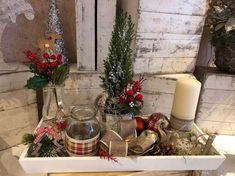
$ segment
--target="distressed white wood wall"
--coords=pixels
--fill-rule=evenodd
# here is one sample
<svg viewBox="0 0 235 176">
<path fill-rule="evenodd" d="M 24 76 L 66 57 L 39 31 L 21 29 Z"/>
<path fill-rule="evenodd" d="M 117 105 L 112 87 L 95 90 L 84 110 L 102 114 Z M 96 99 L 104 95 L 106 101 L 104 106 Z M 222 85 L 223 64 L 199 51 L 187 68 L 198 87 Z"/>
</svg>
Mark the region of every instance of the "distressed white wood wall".
<svg viewBox="0 0 235 176">
<path fill-rule="evenodd" d="M 102 72 L 103 68 L 103 60 L 105 60 L 107 56 L 108 52 L 109 43 L 110 41 L 116 14 L 116 0 L 97 0 L 97 14 L 95 14 L 95 4 L 95 0 L 76 0 L 76 18 L 77 52 L 77 60 L 78 70 L 85 71 L 93 71 L 96 69 Z M 97 26 L 95 26 L 95 15 L 97 16 Z M 95 29 L 97 29 L 97 40 L 95 37 Z M 95 60 L 95 54 L 97 51 L 97 60 Z M 95 42 L 97 42 L 97 50 L 95 47 Z M 94 67 L 97 63 L 97 68 Z"/>
<path fill-rule="evenodd" d="M 113 30 L 113 26 L 115 22 L 116 12 L 116 0 L 98 0 L 97 3 L 97 70 L 102 71 L 103 71 L 103 61 L 107 58 L 109 45 L 111 39 L 111 35 Z"/>
<path fill-rule="evenodd" d="M 138 18 L 134 17 L 135 22 L 137 26 L 136 33 L 136 44 L 135 51 L 136 49 L 134 68 L 135 73 L 146 73 L 157 74 L 172 73 L 193 72 L 195 65 L 202 33 L 207 7 L 207 0 L 177 0 L 173 1 L 169 0 L 133 0 L 132 3 L 122 0 L 122 7 L 132 15 L 138 16 Z M 139 7 L 136 9 L 131 7 L 135 6 Z"/>
<path fill-rule="evenodd" d="M 77 59 L 78 69 L 81 70 L 95 70 L 95 0 L 76 0 L 76 25 L 77 45 Z"/>
<path fill-rule="evenodd" d="M 36 95 L 34 91 L 29 91 L 24 88 L 26 80 L 27 80 L 30 74 L 27 67 L 21 64 L 17 63 L 5 63 L 2 52 L 2 48 L 0 48 L 0 150 L 8 148 L 21 142 L 22 135 L 27 132 L 32 132 L 36 126 L 37 122 L 37 114 Z M 0 3 L 0 46 L 1 44 L 1 39 L 5 28 L 7 24 L 12 22 L 16 22 L 16 17 L 20 14 L 24 14 L 26 18 L 30 20 L 34 18 L 34 13 L 32 8 L 30 4 L 24 0 L 2 0 Z"/>
<path fill-rule="evenodd" d="M 214 70 L 213 68 L 209 69 L 205 67 L 197 68 L 197 72 L 196 76 L 202 83 L 202 89 L 199 103 L 198 108 L 197 117 L 197 122 L 200 127 L 206 130 L 213 132 L 217 132 L 221 134 L 226 134 L 235 135 L 235 75 L 225 74 L 219 72 Z"/>
</svg>

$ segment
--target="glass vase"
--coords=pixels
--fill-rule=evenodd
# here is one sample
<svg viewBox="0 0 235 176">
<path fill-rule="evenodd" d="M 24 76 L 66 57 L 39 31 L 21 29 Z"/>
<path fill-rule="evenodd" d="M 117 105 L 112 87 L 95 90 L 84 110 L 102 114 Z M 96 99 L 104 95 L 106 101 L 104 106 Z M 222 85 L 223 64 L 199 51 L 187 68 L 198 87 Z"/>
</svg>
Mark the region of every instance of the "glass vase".
<svg viewBox="0 0 235 176">
<path fill-rule="evenodd" d="M 66 104 L 64 92 L 64 87 L 63 85 L 57 86 L 59 85 L 48 85 L 44 90 L 43 92 L 44 96 L 42 115 L 44 120 L 47 120 L 55 118 L 58 112 L 61 111 L 65 116 L 66 117 L 70 115 L 69 106 Z"/>
</svg>

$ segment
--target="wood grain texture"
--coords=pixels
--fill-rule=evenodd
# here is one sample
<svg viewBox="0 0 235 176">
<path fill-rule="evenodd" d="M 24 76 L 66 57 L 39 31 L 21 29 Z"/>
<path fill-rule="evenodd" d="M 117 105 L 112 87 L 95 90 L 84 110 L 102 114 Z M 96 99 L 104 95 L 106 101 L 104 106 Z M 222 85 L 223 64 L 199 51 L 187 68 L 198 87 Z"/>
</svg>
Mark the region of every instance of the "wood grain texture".
<svg viewBox="0 0 235 176">
<path fill-rule="evenodd" d="M 169 0 L 148 0 L 147 4 L 145 0 L 139 0 L 140 5 L 139 9 L 142 11 L 149 11 L 173 14 L 180 14 L 189 15 L 200 16 L 204 16 L 207 10 L 207 1 L 205 0 L 183 0 L 185 1 L 179 0 L 173 0 L 175 1 Z"/>
<path fill-rule="evenodd" d="M 0 111 L 0 142 L 0 150 L 7 148 L 7 147 L 15 145 L 20 143 L 22 139 L 23 134 L 26 133 L 32 133 L 35 128 L 38 122 L 37 113 L 37 107 L 36 103 L 29 105 L 12 109 L 5 111 Z"/>
<path fill-rule="evenodd" d="M 169 172 L 165 171 L 144 171 L 140 172 L 110 172 L 92 173 L 78 173 L 56 174 L 49 174 L 49 176 L 95 176 L 128 176 L 161 176 L 161 175 L 168 176 L 190 176 L 192 172 L 193 171 L 173 171 Z"/>
<path fill-rule="evenodd" d="M 134 73 L 141 73 L 160 74 L 169 73 L 192 73 L 194 70 L 198 53 L 201 36 L 205 18 L 206 6 L 206 1 L 187 1 L 187 3 L 178 0 L 173 2 L 168 1 L 152 0 L 148 1 L 140 0 L 139 5 L 138 23 L 136 39 L 135 59 L 134 64 Z"/>
<path fill-rule="evenodd" d="M 235 75 L 227 74 L 222 73 L 215 69 L 204 67 L 200 67 L 196 69 L 196 75 L 198 79 L 202 82 L 202 88 L 197 110 L 196 119 L 197 124 L 202 128 L 213 132 L 217 132 L 220 134 L 226 134 L 231 135 L 235 134 Z"/>
<path fill-rule="evenodd" d="M 77 61 L 78 69 L 81 70 L 95 70 L 95 0 L 76 0 L 76 20 L 77 50 Z"/>
<path fill-rule="evenodd" d="M 171 14 L 162 13 L 154 12 L 148 12 L 140 11 L 137 32 L 142 32 L 147 33 L 145 32 L 158 33 L 163 33 L 184 34 L 197 34 L 201 35 L 204 23 L 205 17 L 203 16 L 191 16 L 187 15 Z"/>
<path fill-rule="evenodd" d="M 194 37 L 187 39 L 172 39 L 172 35 L 168 35 L 163 38 L 159 39 L 157 37 L 149 39 L 147 37 L 143 39 L 141 38 L 136 40 L 137 45 L 136 50 L 136 57 L 145 57 L 143 58 L 150 57 L 174 57 L 176 58 L 181 57 L 181 58 L 185 57 L 189 57 L 193 58 L 197 56 L 200 41 L 196 35 L 196 39 L 194 39 Z"/>
<path fill-rule="evenodd" d="M 229 135 L 235 135 L 235 131 L 234 130 L 235 127 L 235 123 L 227 122 L 226 121 L 222 122 L 220 120 L 220 122 L 208 120 L 198 119 L 196 122 L 200 128 L 204 131 L 209 133 L 213 133 Z"/>
<path fill-rule="evenodd" d="M 0 112 L 3 111 L 5 111 L 21 107 L 26 106 L 31 104 L 36 103 L 36 96 L 35 91 L 26 89 L 20 89 L 18 90 L 1 93 L 0 94 Z"/>
<path fill-rule="evenodd" d="M 24 88 L 25 85 L 27 80 L 32 74 L 28 72 L 21 72 L 17 73 L 18 72 L 14 73 L 0 75 L 0 93 L 2 92 L 6 92 L 11 90 L 15 90 Z"/>
<path fill-rule="evenodd" d="M 93 175 L 98 176 L 124 176 L 130 173 L 134 173 L 132 172 L 109 172 L 111 173 L 104 172 L 100 172 L 98 173 L 69 173 L 53 174 L 49 174 L 49 176 L 95 176 Z"/>
<path fill-rule="evenodd" d="M 176 73 L 187 73 L 193 72 L 195 66 L 196 58 L 185 58 L 163 57 L 165 58 L 160 57 L 154 58 L 156 57 L 149 57 L 145 58 L 141 57 L 142 58 L 136 58 L 133 64 L 134 66 L 134 72 L 137 74 L 145 73 L 156 74 Z"/>
<path fill-rule="evenodd" d="M 113 30 L 113 25 L 115 24 L 116 8 L 116 0 L 98 0 L 97 3 L 97 48 L 97 69 L 103 71 L 103 61 L 107 58 L 108 54 L 108 50 L 110 42 L 111 36 L 111 34 Z"/>
</svg>

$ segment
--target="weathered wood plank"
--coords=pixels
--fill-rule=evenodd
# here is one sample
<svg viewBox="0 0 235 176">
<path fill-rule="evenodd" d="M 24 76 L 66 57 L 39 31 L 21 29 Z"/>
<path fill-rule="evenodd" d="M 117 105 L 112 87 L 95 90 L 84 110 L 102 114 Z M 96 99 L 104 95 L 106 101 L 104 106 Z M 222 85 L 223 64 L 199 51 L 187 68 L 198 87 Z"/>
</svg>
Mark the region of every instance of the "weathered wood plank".
<svg viewBox="0 0 235 176">
<path fill-rule="evenodd" d="M 77 59 L 78 69 L 81 70 L 95 70 L 95 0 L 76 0 L 76 25 L 77 45 Z"/>
<path fill-rule="evenodd" d="M 1 93 L 0 94 L 0 112 L 21 107 L 35 103 L 36 103 L 36 95 L 35 91 L 26 89 L 21 89 L 19 90 L 12 91 Z"/>
<path fill-rule="evenodd" d="M 140 1 L 139 9 L 142 11 L 148 11 L 166 13 L 178 14 L 193 15 L 204 16 L 207 10 L 207 1 L 205 0 L 187 0 L 181 1 L 183 0 L 177 0 L 171 1 L 173 0 L 148 0 L 146 3 L 146 0 L 140 0 Z"/>
<path fill-rule="evenodd" d="M 31 75 L 31 73 L 27 72 L 19 72 L 21 73 L 16 73 L 6 74 L 0 75 L 0 92 L 5 92 L 7 91 L 20 89 L 24 88 L 25 85 L 27 80 Z"/>
<path fill-rule="evenodd" d="M 164 33 L 183 34 L 201 34 L 203 28 L 205 17 L 201 16 L 196 16 L 182 15 L 172 14 L 156 13 L 140 11 L 140 15 L 138 23 L 138 27 L 137 32 L 142 32 L 147 33 L 145 32 L 158 33 Z"/>
<path fill-rule="evenodd" d="M 208 129 L 212 130 L 217 131 L 222 134 L 234 134 L 235 130 L 235 75 L 220 73 L 218 70 L 205 67 L 198 67 L 196 70 L 196 75 L 198 79 L 202 82 L 202 89 L 198 105 L 198 111 L 196 115 L 196 119 L 199 125 L 205 128 L 208 124 Z M 221 122 L 221 126 L 217 125 Z M 225 124 L 229 124 L 229 126 L 223 125 Z"/>
<path fill-rule="evenodd" d="M 208 73 L 205 78 L 204 85 L 203 85 L 205 89 L 209 88 L 214 89 L 227 90 L 231 90 L 235 91 L 235 77 L 234 75 L 219 73 L 215 74 L 217 73 Z"/>
<path fill-rule="evenodd" d="M 22 135 L 27 132 L 32 132 L 35 128 L 38 122 L 37 113 L 37 107 L 36 103 L 31 105 L 17 108 L 5 111 L 0 111 L 0 138 L 2 142 L 0 142 L 0 150 L 1 150 L 7 147 L 20 143 L 22 138 Z"/>
<path fill-rule="evenodd" d="M 143 73 L 157 74 L 176 73 L 180 73 L 193 72 L 195 66 L 196 60 L 196 58 L 170 58 L 164 57 L 166 58 L 136 58 L 133 64 L 134 64 L 134 71 L 136 74 Z"/>
<path fill-rule="evenodd" d="M 232 122 L 219 122 L 211 120 L 197 120 L 196 122 L 199 127 L 204 131 L 212 133 L 224 134 L 231 135 L 235 135 L 235 124 L 234 122 L 230 123 Z"/>
<path fill-rule="evenodd" d="M 150 176 L 163 176 L 161 175 L 168 176 L 189 176 L 191 173 L 191 171 L 142 171 L 140 172 L 108 172 L 90 173 L 72 173 L 54 174 L 49 174 L 49 176 L 94 176 L 92 175 L 101 176 Z"/>
<path fill-rule="evenodd" d="M 115 22 L 116 10 L 116 0 L 100 0 L 98 1 L 97 2 L 97 44 L 98 48 L 97 53 L 97 69 L 103 71 L 103 61 L 107 58 L 109 45 L 111 37 L 111 34 L 113 30 L 113 26 Z"/>
<path fill-rule="evenodd" d="M 165 40 L 151 39 L 145 40 L 147 39 L 139 39 L 135 42 L 137 42 L 136 51 L 136 57 L 145 57 L 143 58 L 150 57 L 179 57 L 184 58 L 182 57 L 192 58 L 196 57 L 198 53 L 199 45 L 200 40 L 171 40 L 169 39 Z"/>
<path fill-rule="evenodd" d="M 91 73 L 81 74 L 77 73 L 79 74 L 70 74 L 68 79 L 65 82 L 65 89 L 70 90 L 86 89 L 95 88 L 99 89 L 100 87 L 101 81 L 99 77 L 101 75 L 96 73 Z"/>
<path fill-rule="evenodd" d="M 0 63 L 0 74 L 12 73 L 19 72 L 25 72 L 29 71 L 29 67 L 20 63 L 6 63 L 2 62 L 4 63 Z"/>
<path fill-rule="evenodd" d="M 83 105 L 88 105 L 92 106 L 94 104 L 95 100 L 99 94 L 100 94 L 104 91 L 100 88 L 101 89 L 97 89 L 89 88 L 91 89 L 87 89 L 71 90 L 65 90 L 65 100 L 66 104 L 70 106 Z"/>
<path fill-rule="evenodd" d="M 180 34 L 164 33 L 154 33 L 148 32 L 150 33 L 136 33 L 136 39 L 155 40 L 153 39 L 158 40 L 188 40 L 186 41 L 191 40 L 196 40 L 200 41 L 201 37 L 201 35 L 193 34 Z"/>
<path fill-rule="evenodd" d="M 215 104 L 224 105 L 235 106 L 235 91 L 231 90 L 212 89 L 204 89 L 202 92 L 201 98 L 200 102 L 203 103 L 209 103 L 214 104 L 215 107 L 217 105 Z"/>
<path fill-rule="evenodd" d="M 161 92 L 155 93 L 156 94 L 150 92 L 148 93 L 144 91 L 143 93 L 144 99 L 143 97 L 144 102 L 144 106 L 142 110 L 140 111 L 144 114 L 151 114 L 156 112 L 160 112 L 168 116 L 168 118 L 171 113 L 172 106 L 173 102 L 174 95 L 173 94 L 163 93 L 159 93 Z"/>
<path fill-rule="evenodd" d="M 200 103 L 199 106 L 197 116 L 198 119 L 205 120 L 209 120 L 217 122 L 224 122 L 235 123 L 235 106 L 233 105 L 228 104 L 226 105 L 222 104 L 208 103 Z"/>
</svg>

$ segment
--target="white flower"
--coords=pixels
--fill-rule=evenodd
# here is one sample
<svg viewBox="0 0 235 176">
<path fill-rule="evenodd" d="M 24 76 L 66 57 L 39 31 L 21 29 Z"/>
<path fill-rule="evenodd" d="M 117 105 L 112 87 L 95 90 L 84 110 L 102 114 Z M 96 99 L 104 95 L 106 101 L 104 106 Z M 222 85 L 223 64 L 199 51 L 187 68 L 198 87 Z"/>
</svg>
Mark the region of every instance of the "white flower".
<svg viewBox="0 0 235 176">
<path fill-rule="evenodd" d="M 134 103 L 132 102 L 130 102 L 129 105 L 130 107 L 134 107 Z"/>
</svg>

